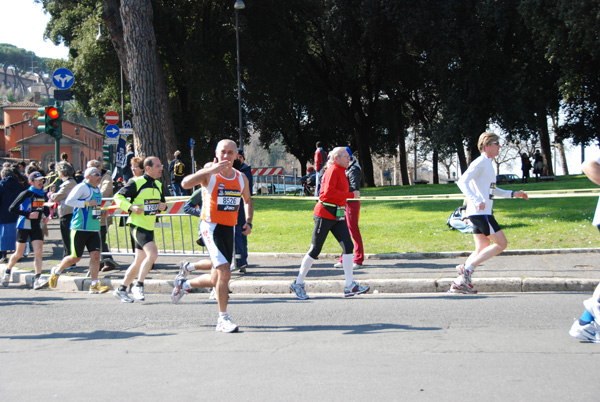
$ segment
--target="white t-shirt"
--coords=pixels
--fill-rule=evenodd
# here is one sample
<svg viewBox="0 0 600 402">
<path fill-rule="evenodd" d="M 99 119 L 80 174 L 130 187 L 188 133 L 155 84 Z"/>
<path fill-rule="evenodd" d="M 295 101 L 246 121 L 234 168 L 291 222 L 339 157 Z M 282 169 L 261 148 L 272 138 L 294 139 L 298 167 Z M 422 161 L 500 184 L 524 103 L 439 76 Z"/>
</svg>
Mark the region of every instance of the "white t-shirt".
<svg viewBox="0 0 600 402">
<path fill-rule="evenodd" d="M 592 224 L 596 226 L 600 225 L 600 196 L 599 198 L 593 221 Z M 597 163 L 600 164 L 600 158 L 599 156 L 596 160 Z"/>
<path fill-rule="evenodd" d="M 467 198 L 468 202 L 466 212 L 467 216 L 478 215 L 492 215 L 493 207 L 493 197 L 512 198 L 513 192 L 508 190 L 504 190 L 495 186 L 496 180 L 496 176 L 492 161 L 484 155 L 481 155 L 473 161 L 465 172 L 458 181 L 457 184 L 460 189 Z M 485 208 L 479 211 L 479 206 L 485 202 Z"/>
</svg>

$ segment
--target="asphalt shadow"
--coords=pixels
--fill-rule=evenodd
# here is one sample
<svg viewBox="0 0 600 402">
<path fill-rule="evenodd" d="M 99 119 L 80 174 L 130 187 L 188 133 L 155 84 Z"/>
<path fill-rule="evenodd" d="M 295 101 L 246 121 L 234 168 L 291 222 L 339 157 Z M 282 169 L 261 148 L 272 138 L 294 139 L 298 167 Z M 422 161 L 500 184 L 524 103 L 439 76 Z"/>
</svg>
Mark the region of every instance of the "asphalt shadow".
<svg viewBox="0 0 600 402">
<path fill-rule="evenodd" d="M 110 331 L 104 331 L 98 330 L 91 332 L 60 332 L 47 334 L 27 335 L 22 335 L 0 336 L 0 339 L 27 340 L 54 339 L 69 339 L 73 341 L 88 341 L 95 340 L 118 339 L 128 339 L 138 337 L 156 337 L 177 335 L 173 333 L 149 334 L 142 332 Z"/>
</svg>

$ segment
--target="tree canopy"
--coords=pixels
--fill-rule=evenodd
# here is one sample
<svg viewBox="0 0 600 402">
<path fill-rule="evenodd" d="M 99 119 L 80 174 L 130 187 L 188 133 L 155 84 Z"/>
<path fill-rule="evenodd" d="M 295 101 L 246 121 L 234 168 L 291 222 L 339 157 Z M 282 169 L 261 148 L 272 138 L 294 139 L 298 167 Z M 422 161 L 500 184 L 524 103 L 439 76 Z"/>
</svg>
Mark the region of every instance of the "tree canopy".
<svg viewBox="0 0 600 402">
<path fill-rule="evenodd" d="M 569 137 L 580 143 L 597 141 L 600 124 L 600 100 L 598 14 L 600 0 L 509 0 L 501 2 L 482 0 L 254 0 L 247 0 L 245 9 L 239 11 L 244 127 L 253 125 L 265 147 L 279 141 L 300 161 L 303 171 L 313 158 L 315 141 L 320 140 L 329 147 L 348 144 L 358 154 L 367 185 L 374 185 L 371 155 L 389 155 L 405 151 L 407 134 L 414 133 L 421 148 L 434 152 L 434 175 L 438 158 L 457 152 L 463 170 L 476 152 L 477 137 L 491 124 L 497 124 L 514 139 L 539 138 L 545 159 L 550 160 L 550 137 L 547 118 L 565 110 L 567 119 L 558 130 L 556 142 Z M 185 147 L 191 137 L 197 143 L 196 158 L 208 160 L 217 141 L 222 138 L 238 139 L 234 1 L 134 0 L 39 0 L 52 17 L 45 34 L 55 42 L 63 42 L 71 49 L 68 63 L 81 83 L 74 90 L 83 110 L 98 117 L 119 105 L 119 72 L 122 65 L 126 80 L 126 110 L 148 130 L 158 130 L 157 136 L 169 150 Z M 95 40 L 99 23 L 111 40 L 102 43 Z M 138 7 L 146 7 L 141 15 L 132 12 Z M 404 178 L 407 161 L 401 159 Z M 159 120 L 145 116 L 153 112 Z M 150 73 L 156 80 L 147 80 Z"/>
</svg>

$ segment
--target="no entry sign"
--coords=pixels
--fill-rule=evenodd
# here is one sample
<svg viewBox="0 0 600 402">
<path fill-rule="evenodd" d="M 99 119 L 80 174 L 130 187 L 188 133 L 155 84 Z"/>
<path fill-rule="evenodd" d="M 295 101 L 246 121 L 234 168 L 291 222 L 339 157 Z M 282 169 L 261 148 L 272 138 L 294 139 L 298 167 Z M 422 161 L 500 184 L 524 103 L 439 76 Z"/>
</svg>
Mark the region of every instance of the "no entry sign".
<svg viewBox="0 0 600 402">
<path fill-rule="evenodd" d="M 105 122 L 110 125 L 115 125 L 117 124 L 119 120 L 119 116 L 117 112 L 115 111 L 108 111 L 105 115 Z"/>
</svg>

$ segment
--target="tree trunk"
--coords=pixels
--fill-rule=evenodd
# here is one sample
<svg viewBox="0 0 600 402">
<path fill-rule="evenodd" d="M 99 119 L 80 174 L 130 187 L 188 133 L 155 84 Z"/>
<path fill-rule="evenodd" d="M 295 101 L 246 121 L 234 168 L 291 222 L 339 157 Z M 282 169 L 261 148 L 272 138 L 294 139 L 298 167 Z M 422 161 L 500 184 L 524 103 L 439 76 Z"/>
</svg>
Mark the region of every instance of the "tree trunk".
<svg viewBox="0 0 600 402">
<path fill-rule="evenodd" d="M 432 157 L 433 173 L 433 184 L 439 184 L 439 171 L 438 173 L 439 165 L 439 153 L 437 149 L 435 149 L 434 148 Z"/>
<path fill-rule="evenodd" d="M 130 85 L 130 90 L 132 114 L 132 125 L 134 132 L 134 142 L 136 155 L 143 156 L 157 156 L 165 164 L 175 151 L 176 143 L 173 121 L 166 85 L 158 53 L 153 26 L 153 12 L 150 0 L 104 0 L 105 10 L 103 17 L 110 34 L 112 43 L 122 66 L 124 75 Z M 163 175 L 163 180 L 167 179 L 168 173 L 164 168 Z"/>
<path fill-rule="evenodd" d="M 402 185 L 410 185 L 409 175 L 408 168 L 408 162 L 406 146 L 406 133 L 404 127 L 404 117 L 401 105 L 396 112 L 396 134 L 398 146 L 400 170 L 401 175 Z"/>
<path fill-rule="evenodd" d="M 562 141 L 558 141 L 557 144 L 561 160 L 561 165 L 563 169 L 563 174 L 565 175 L 569 175 L 569 173 L 566 156 L 564 145 Z"/>
<path fill-rule="evenodd" d="M 543 175 L 547 176 L 553 176 L 554 174 L 552 166 L 551 148 L 546 114 L 544 110 L 542 110 L 537 112 L 537 118 L 541 151 L 545 166 Z"/>
<path fill-rule="evenodd" d="M 465 153 L 463 144 L 459 141 L 456 145 L 458 161 L 459 161 L 460 171 L 462 173 L 464 173 L 468 167 L 467 159 Z"/>
</svg>

